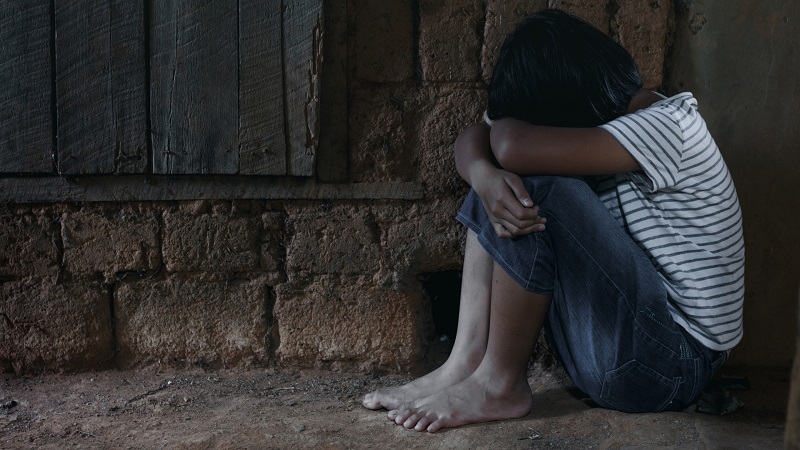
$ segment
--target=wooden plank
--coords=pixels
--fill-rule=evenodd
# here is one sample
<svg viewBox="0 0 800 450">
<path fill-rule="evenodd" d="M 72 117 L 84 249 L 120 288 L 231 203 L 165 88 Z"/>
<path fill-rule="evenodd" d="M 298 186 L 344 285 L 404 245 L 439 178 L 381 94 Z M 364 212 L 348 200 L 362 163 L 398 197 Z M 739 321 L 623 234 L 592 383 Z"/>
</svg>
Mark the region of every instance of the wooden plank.
<svg viewBox="0 0 800 450">
<path fill-rule="evenodd" d="M 289 175 L 306 176 L 313 175 L 319 137 L 319 114 L 320 74 L 322 59 L 322 0 L 284 0 L 284 69 L 287 129 L 288 133 L 288 171 Z"/>
<path fill-rule="evenodd" d="M 0 2 L 0 172 L 9 173 L 36 172 L 53 172 L 52 154 L 53 126 L 51 109 L 52 93 L 50 38 L 51 32 L 49 0 L 16 0 Z"/>
<path fill-rule="evenodd" d="M 383 183 L 321 184 L 311 179 L 293 177 L 267 178 L 256 176 L 183 176 L 179 177 L 130 175 L 87 176 L 71 180 L 53 177 L 0 178 L 0 203 L 78 202 L 145 201 L 166 201 L 208 199 L 226 200 L 249 199 L 293 200 L 346 199 L 375 200 L 379 199 L 396 200 L 419 200 L 425 197 L 421 185 L 411 182 Z"/>
<path fill-rule="evenodd" d="M 114 119 L 111 131 L 114 135 L 114 167 L 115 173 L 139 173 L 148 171 L 149 161 L 149 146 L 147 108 L 147 58 L 145 44 L 145 2 L 125 0 L 116 0 L 110 3 L 111 13 L 111 61 L 112 111 Z"/>
<path fill-rule="evenodd" d="M 321 88 L 323 95 L 323 100 L 320 105 L 320 130 L 318 158 L 316 170 L 317 179 L 323 182 L 343 182 L 349 180 L 347 81 L 347 0 L 326 0 L 324 6 L 324 38 Z"/>
<path fill-rule="evenodd" d="M 61 174 L 141 173 L 147 169 L 146 66 L 144 46 L 144 3 L 125 0 L 87 0 L 79 2 L 68 0 L 55 0 L 55 30 L 56 93 L 58 140 L 58 167 Z"/>
<path fill-rule="evenodd" d="M 282 0 L 239 0 L 239 49 L 240 53 L 239 124 L 240 153 L 239 170 L 240 174 L 282 175 L 286 174 L 286 141 L 284 129 L 283 71 L 282 62 Z"/>
<path fill-rule="evenodd" d="M 152 3 L 151 58 L 151 99 L 150 104 L 153 151 L 153 169 L 155 173 L 169 174 L 232 174 L 238 171 L 238 51 L 237 2 L 225 1 L 212 2 L 200 0 L 160 0 Z"/>
</svg>

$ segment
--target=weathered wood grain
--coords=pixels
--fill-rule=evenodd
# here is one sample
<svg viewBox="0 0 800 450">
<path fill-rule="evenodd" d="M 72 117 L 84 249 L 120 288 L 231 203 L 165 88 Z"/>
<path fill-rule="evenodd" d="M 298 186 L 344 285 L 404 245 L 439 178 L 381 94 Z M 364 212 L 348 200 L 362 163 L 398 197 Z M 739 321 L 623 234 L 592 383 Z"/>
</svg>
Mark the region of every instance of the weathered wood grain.
<svg viewBox="0 0 800 450">
<path fill-rule="evenodd" d="M 139 173 L 144 171 L 147 166 L 146 83 L 144 40 L 144 3 L 125 0 L 87 0 L 79 2 L 68 0 L 55 0 L 55 31 L 56 97 L 58 141 L 58 167 L 61 174 Z"/>
<path fill-rule="evenodd" d="M 306 176 L 313 175 L 319 137 L 319 117 L 320 75 L 322 63 L 322 0 L 284 0 L 284 68 L 287 128 L 288 132 L 288 171 L 289 175 Z"/>
<path fill-rule="evenodd" d="M 0 2 L 0 172 L 8 173 L 53 172 L 52 154 L 53 124 L 51 109 L 52 92 L 50 39 L 51 33 L 49 0 L 15 0 Z"/>
<path fill-rule="evenodd" d="M 286 174 L 286 142 L 284 122 L 283 78 L 282 57 L 282 0 L 239 0 L 239 40 L 240 62 L 239 112 L 240 116 L 239 127 L 240 151 L 239 170 L 240 174 L 281 175 Z"/>
<path fill-rule="evenodd" d="M 3 44 L 2 75 L 9 89 L 3 90 L 0 172 L 46 172 L 52 170 L 53 119 L 56 127 L 58 171 L 64 175 L 141 173 L 148 170 L 147 112 L 151 118 L 152 170 L 158 174 L 243 174 L 313 176 L 320 143 L 320 104 L 323 55 L 323 0 L 242 0 L 238 2 L 205 2 L 198 0 L 167 0 L 158 2 L 39 0 L 33 2 L 5 2 L 0 6 Z M 326 110 L 330 133 L 322 142 L 325 152 L 322 180 L 343 181 L 347 178 L 346 137 L 346 95 L 339 84 L 346 84 L 346 51 L 330 52 L 331 60 L 327 67 L 339 76 L 331 78 L 331 107 Z M 346 47 L 346 1 L 335 0 L 330 9 L 333 27 L 328 31 Z M 145 30 L 145 4 L 153 23 Z M 150 54 L 145 54 L 145 34 L 150 36 Z M 146 85 L 147 57 L 150 62 L 150 87 Z M 146 89 L 150 89 L 149 112 Z"/>
<path fill-rule="evenodd" d="M 409 182 L 385 183 L 321 184 L 309 179 L 289 177 L 227 176 L 172 176 L 112 175 L 102 176 L 82 177 L 70 180 L 53 177 L 0 178 L 0 203 L 70 202 L 159 201 L 206 199 L 228 200 L 243 199 L 296 200 L 305 199 L 386 199 L 419 200 L 425 195 L 420 184 Z"/>
<path fill-rule="evenodd" d="M 237 2 L 224 1 L 212 2 L 197 0 L 160 0 L 152 3 L 151 38 L 151 97 L 150 106 L 154 172 L 164 174 L 235 174 L 239 165 L 238 134 L 238 51 Z"/>
<path fill-rule="evenodd" d="M 112 110 L 114 117 L 112 132 L 114 136 L 115 173 L 141 173 L 148 169 L 149 161 L 149 147 L 147 116 L 147 73 L 145 41 L 145 10 L 144 2 L 125 0 L 116 0 L 110 4 L 111 12 L 111 60 Z"/>
<path fill-rule="evenodd" d="M 316 169 L 317 178 L 324 182 L 343 182 L 349 179 L 348 137 L 347 76 L 347 0 L 326 0 L 324 6 L 324 38 L 321 87 L 322 91 L 320 106 L 320 130 L 318 158 Z"/>
</svg>

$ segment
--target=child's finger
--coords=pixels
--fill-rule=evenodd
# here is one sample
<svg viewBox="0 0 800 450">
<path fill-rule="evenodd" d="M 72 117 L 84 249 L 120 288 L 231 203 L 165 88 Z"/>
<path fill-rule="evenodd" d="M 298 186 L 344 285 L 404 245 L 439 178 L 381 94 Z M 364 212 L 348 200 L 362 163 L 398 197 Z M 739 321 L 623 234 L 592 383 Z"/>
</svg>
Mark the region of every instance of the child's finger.
<svg viewBox="0 0 800 450">
<path fill-rule="evenodd" d="M 523 228 L 538 223 L 540 219 L 538 215 L 539 210 L 538 206 L 528 207 L 523 207 L 515 202 L 515 203 L 503 205 L 507 208 L 503 213 L 503 218 L 514 224 L 516 227 Z"/>
<path fill-rule="evenodd" d="M 517 226 L 505 220 L 499 219 L 493 224 L 496 233 L 498 237 L 505 238 L 515 237 L 543 231 L 545 230 L 545 224 L 538 222 L 528 223 L 523 226 Z"/>
<path fill-rule="evenodd" d="M 534 206 L 533 202 L 522 181 L 519 177 L 515 176 L 509 176 L 505 178 L 505 180 L 508 186 L 509 186 L 519 202 L 525 207 L 532 207 Z"/>
</svg>

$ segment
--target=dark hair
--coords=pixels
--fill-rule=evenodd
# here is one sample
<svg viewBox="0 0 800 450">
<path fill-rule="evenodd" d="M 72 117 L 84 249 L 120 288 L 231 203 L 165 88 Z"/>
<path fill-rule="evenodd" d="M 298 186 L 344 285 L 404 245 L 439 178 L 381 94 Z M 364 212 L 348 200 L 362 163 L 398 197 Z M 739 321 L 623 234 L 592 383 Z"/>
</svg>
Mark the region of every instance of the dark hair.
<svg viewBox="0 0 800 450">
<path fill-rule="evenodd" d="M 533 15 L 522 21 L 503 43 L 493 74 L 489 90 L 487 114 L 493 120 L 508 117 L 526 121 L 533 124 L 570 127 L 587 127 L 599 125 L 624 114 L 632 98 L 642 87 L 641 77 L 632 56 L 620 45 L 603 33 L 585 22 L 559 10 L 549 9 Z"/>
</svg>

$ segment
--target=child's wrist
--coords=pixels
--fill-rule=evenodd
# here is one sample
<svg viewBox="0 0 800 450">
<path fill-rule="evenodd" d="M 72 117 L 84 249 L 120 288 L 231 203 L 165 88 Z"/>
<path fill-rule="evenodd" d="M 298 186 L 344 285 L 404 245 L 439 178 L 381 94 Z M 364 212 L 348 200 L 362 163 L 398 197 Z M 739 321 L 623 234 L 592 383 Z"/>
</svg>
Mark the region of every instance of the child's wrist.
<svg viewBox="0 0 800 450">
<path fill-rule="evenodd" d="M 472 164 L 469 171 L 471 184 L 473 188 L 479 183 L 483 180 L 487 179 L 492 170 L 497 168 L 491 163 L 487 161 L 477 161 Z"/>
</svg>

